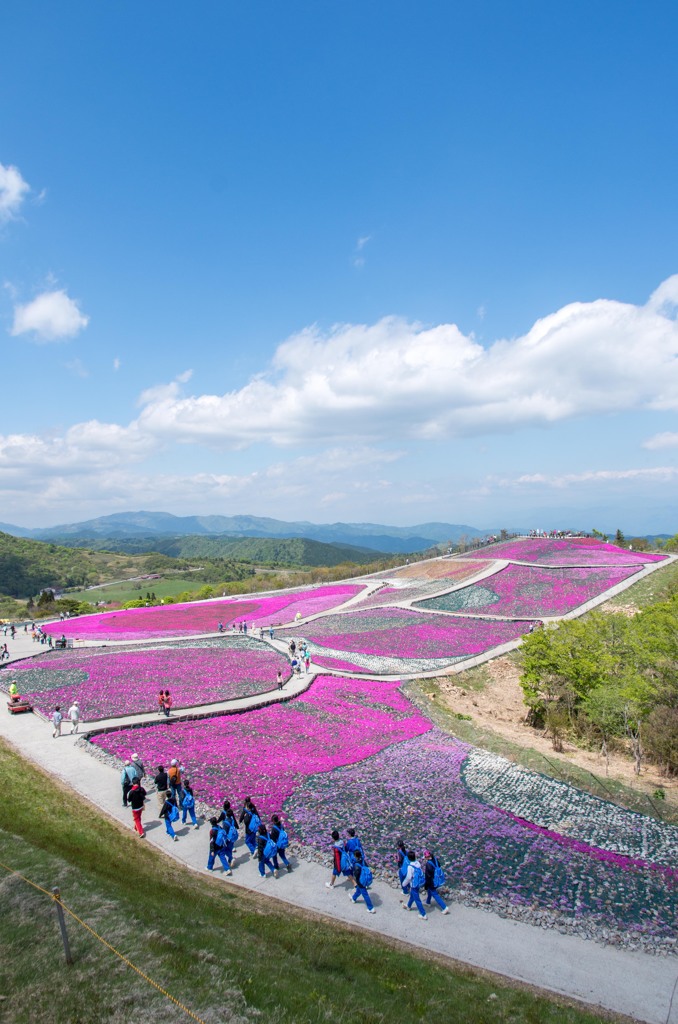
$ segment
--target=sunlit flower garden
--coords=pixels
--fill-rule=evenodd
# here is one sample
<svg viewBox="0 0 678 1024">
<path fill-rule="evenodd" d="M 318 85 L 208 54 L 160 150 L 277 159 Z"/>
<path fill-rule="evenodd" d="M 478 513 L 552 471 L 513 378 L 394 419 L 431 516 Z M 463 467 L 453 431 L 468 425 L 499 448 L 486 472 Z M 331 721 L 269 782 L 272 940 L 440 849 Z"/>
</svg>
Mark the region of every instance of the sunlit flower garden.
<svg viewBox="0 0 678 1024">
<path fill-rule="evenodd" d="M 26 695 L 38 710 L 48 715 L 58 703 L 65 709 L 76 699 L 79 703 L 84 721 L 158 710 L 157 696 L 160 688 L 169 689 L 176 709 L 255 695 L 277 688 L 277 671 L 282 670 L 284 679 L 289 678 L 290 666 L 287 658 L 267 644 L 253 638 L 236 636 L 143 647 L 87 648 L 78 650 L 52 651 L 13 666 L 12 673 L 22 694 Z"/>
<path fill-rule="evenodd" d="M 516 639 L 528 632 L 531 622 L 522 620 L 508 621 L 429 614 L 396 608 L 379 608 L 369 611 L 359 611 L 325 616 L 305 625 L 301 631 L 282 630 L 280 637 L 304 637 L 308 643 L 314 664 L 342 671 L 367 672 L 386 675 L 440 671 L 449 666 Z"/>
<path fill-rule="evenodd" d="M 245 620 L 249 627 L 276 625 L 293 622 L 297 615 L 304 617 L 317 614 L 339 606 L 362 591 L 365 586 L 353 583 L 316 587 L 301 591 L 284 591 L 272 595 L 232 598 L 108 612 L 84 616 L 75 619 L 52 623 L 43 628 L 55 637 L 64 634 L 67 638 L 128 640 L 161 637 L 184 636 L 216 632 L 220 621 L 227 628 Z"/>
<path fill-rule="evenodd" d="M 666 556 L 646 552 L 632 551 L 591 538 L 569 538 L 563 539 L 537 538 L 524 538 L 519 540 L 497 543 L 467 554 L 464 558 L 481 559 L 498 559 L 556 566 L 643 565 L 665 560 Z"/>
<path fill-rule="evenodd" d="M 94 744 L 122 758 L 140 747 L 150 764 L 166 763 L 174 757 L 185 763 L 197 793 L 215 806 L 225 798 L 240 801 L 248 794 L 266 814 L 281 810 L 283 803 L 308 776 L 360 761 L 392 743 L 407 739 L 432 728 L 431 723 L 399 692 L 397 683 L 323 676 L 316 678 L 309 690 L 293 700 L 244 713 L 194 721 L 157 725 L 143 730 L 123 730 L 94 737 Z"/>
<path fill-rule="evenodd" d="M 494 574 L 453 592 L 418 602 L 418 607 L 431 610 L 452 612 L 489 613 L 494 615 L 536 617 L 561 616 L 631 577 L 640 571 L 639 567 L 610 566 L 585 568 L 546 568 L 511 564 Z"/>
</svg>

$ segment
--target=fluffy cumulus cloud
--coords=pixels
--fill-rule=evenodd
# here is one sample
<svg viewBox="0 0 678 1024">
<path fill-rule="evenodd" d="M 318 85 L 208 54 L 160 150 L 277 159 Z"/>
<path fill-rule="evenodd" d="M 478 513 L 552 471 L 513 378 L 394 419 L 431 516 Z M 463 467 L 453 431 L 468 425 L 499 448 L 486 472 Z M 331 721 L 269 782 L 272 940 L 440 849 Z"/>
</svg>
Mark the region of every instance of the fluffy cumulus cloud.
<svg viewBox="0 0 678 1024">
<path fill-rule="evenodd" d="M 89 317 L 82 313 L 77 302 L 69 297 L 64 290 L 45 291 L 27 304 L 17 304 L 14 309 L 14 320 L 10 332 L 14 336 L 25 334 L 32 334 L 36 340 L 45 342 L 62 340 L 76 336 L 89 323 Z"/>
<path fill-rule="evenodd" d="M 373 325 L 338 325 L 326 333 L 310 326 L 279 346 L 268 373 L 256 377 L 240 390 L 222 394 L 184 396 L 178 382 L 145 392 L 138 423 L 142 431 L 169 439 L 238 447 L 262 440 L 282 445 L 310 441 L 376 441 L 392 437 L 433 439 L 479 435 L 552 424 L 577 417 L 640 410 L 678 410 L 678 274 L 663 283 L 644 306 L 603 299 L 587 303 L 573 303 L 536 322 L 527 334 L 484 347 L 452 323 L 430 327 L 389 316 Z"/>
<path fill-rule="evenodd" d="M 662 432 L 643 442 L 643 447 L 650 450 L 670 448 L 678 447 L 678 433 L 674 432 Z"/>
<path fill-rule="evenodd" d="M 0 165 L 0 223 L 10 220 L 17 216 L 24 200 L 30 189 L 17 167 Z"/>
</svg>

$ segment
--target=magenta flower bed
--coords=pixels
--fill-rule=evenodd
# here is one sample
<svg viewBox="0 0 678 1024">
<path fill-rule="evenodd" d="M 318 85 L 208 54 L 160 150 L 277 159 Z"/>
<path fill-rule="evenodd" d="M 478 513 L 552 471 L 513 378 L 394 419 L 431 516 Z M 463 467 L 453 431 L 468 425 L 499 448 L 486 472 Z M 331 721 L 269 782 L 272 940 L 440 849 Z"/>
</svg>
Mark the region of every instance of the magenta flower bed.
<svg viewBox="0 0 678 1024">
<path fill-rule="evenodd" d="M 75 651 L 55 651 L 16 665 L 13 670 L 21 693 L 27 695 L 36 708 L 49 714 L 58 703 L 66 710 L 74 700 L 78 700 L 84 721 L 158 710 L 157 695 L 160 688 L 170 689 L 175 709 L 259 694 L 277 688 L 277 671 L 281 669 L 286 680 L 291 669 L 286 657 L 268 645 L 257 640 L 238 638 L 180 644 L 152 649 L 87 649 Z"/>
<path fill-rule="evenodd" d="M 284 801 L 311 775 L 359 762 L 390 744 L 416 736 L 433 728 L 430 721 L 418 712 L 398 691 L 398 683 L 318 676 L 306 693 L 291 701 L 235 715 L 114 732 L 95 737 L 94 744 L 123 759 L 138 750 L 146 764 L 166 764 L 175 757 L 184 763 L 200 798 L 216 807 L 226 797 L 240 803 L 248 794 L 266 816 L 281 810 Z"/>
<path fill-rule="evenodd" d="M 665 560 L 665 555 L 631 551 L 590 538 L 571 538 L 560 540 L 545 538 L 526 538 L 519 540 L 495 544 L 468 554 L 464 557 L 479 559 L 502 559 L 557 566 L 641 565 Z"/>
<path fill-rule="evenodd" d="M 488 612 L 492 614 L 510 616 L 561 616 L 631 577 L 640 571 L 639 567 L 555 568 L 547 569 L 511 564 L 497 573 L 478 582 L 448 594 L 418 602 L 416 607 L 452 612 Z"/>
<path fill-rule="evenodd" d="M 308 643 L 315 663 L 328 667 L 381 674 L 394 673 L 399 668 L 391 663 L 399 658 L 401 670 L 409 674 L 436 668 L 485 652 L 495 647 L 518 638 L 528 632 L 531 622 L 522 620 L 507 621 L 428 614 L 394 608 L 383 608 L 374 610 L 326 616 L 304 626 L 295 636 L 301 632 Z M 281 631 L 281 636 L 292 636 L 292 630 Z M 440 661 L 441 665 L 430 665 L 433 660 Z"/>
<path fill-rule="evenodd" d="M 271 624 L 292 622 L 298 613 L 304 617 L 322 612 L 342 604 L 363 590 L 365 586 L 344 584 L 333 586 L 323 586 L 297 592 L 283 591 L 273 595 L 180 604 L 101 613 L 49 624 L 43 628 L 52 635 L 86 639 L 140 639 L 167 636 L 181 636 L 216 632 L 220 621 L 227 627 L 244 620 L 250 625 L 267 627 Z"/>
</svg>

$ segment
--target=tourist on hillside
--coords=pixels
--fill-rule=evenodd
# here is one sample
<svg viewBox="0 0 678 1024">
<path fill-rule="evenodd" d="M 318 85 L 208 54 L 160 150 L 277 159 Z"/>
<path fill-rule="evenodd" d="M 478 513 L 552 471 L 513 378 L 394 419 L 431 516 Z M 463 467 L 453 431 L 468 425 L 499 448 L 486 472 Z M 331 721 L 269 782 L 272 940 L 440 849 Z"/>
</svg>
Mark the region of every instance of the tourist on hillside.
<svg viewBox="0 0 678 1024">
<path fill-rule="evenodd" d="M 345 852 L 343 843 L 341 841 L 339 832 L 336 829 L 331 832 L 332 843 L 333 863 L 331 880 L 325 883 L 326 887 L 330 888 L 334 888 L 337 880 L 342 874 L 342 868 L 341 864 L 342 858 L 342 854 Z"/>
<path fill-rule="evenodd" d="M 264 823 L 260 823 L 256 835 L 256 853 L 258 860 L 258 866 L 259 872 L 262 877 L 266 877 L 265 869 L 269 867 L 270 873 L 273 877 L 278 877 L 278 871 L 274 866 L 272 860 L 276 852 L 275 844 L 269 835 Z"/>
<path fill-rule="evenodd" d="M 68 717 L 71 723 L 71 734 L 77 734 L 80 720 L 80 709 L 78 701 L 74 701 L 68 711 Z"/>
<path fill-rule="evenodd" d="M 224 824 L 225 826 L 232 825 L 238 831 L 238 824 L 235 813 L 229 800 L 225 799 L 223 803 L 222 810 L 217 820 L 218 824 Z"/>
<path fill-rule="evenodd" d="M 282 824 L 279 815 L 273 814 L 271 820 L 270 836 L 276 846 L 276 853 L 273 858 L 274 867 L 277 871 L 279 867 L 278 860 L 279 856 L 289 873 L 293 871 L 285 852 L 289 844 L 289 840 L 287 832 Z"/>
<path fill-rule="evenodd" d="M 167 797 L 160 812 L 159 817 L 164 821 L 167 835 L 174 841 L 179 841 L 174 831 L 173 822 L 178 821 L 179 815 L 178 808 L 171 798 Z"/>
<path fill-rule="evenodd" d="M 304 661 L 305 669 L 305 673 L 308 674 L 310 669 L 310 657 L 307 652 L 305 656 Z"/>
<path fill-rule="evenodd" d="M 128 801 L 132 811 L 134 826 L 138 834 L 139 838 L 143 838 L 145 835 L 141 819 L 146 797 L 146 791 L 141 785 L 141 781 L 137 778 L 130 789 L 128 795 Z"/>
<path fill-rule="evenodd" d="M 249 796 L 245 800 L 239 821 L 245 825 L 245 842 L 252 856 L 255 856 L 257 845 L 257 832 L 261 823 L 261 819 L 255 805 Z"/>
<path fill-rule="evenodd" d="M 270 624 L 269 627 L 269 639 L 273 640 L 274 636 L 274 628 L 272 624 Z"/>
<path fill-rule="evenodd" d="M 210 817 L 209 848 L 209 852 L 207 866 L 207 870 L 212 871 L 214 867 L 215 858 L 218 856 L 226 875 L 232 875 L 231 865 L 228 857 L 226 851 L 228 841 L 226 831 L 220 827 L 216 817 Z"/>
<path fill-rule="evenodd" d="M 131 756 L 131 762 L 136 772 L 138 778 L 141 783 L 146 774 L 144 765 L 143 764 L 138 753 L 134 752 Z"/>
<path fill-rule="evenodd" d="M 162 809 L 165 801 L 170 793 L 170 788 L 169 777 L 163 765 L 158 765 L 157 772 L 154 781 L 158 803 L 158 812 Z"/>
<path fill-rule="evenodd" d="M 168 774 L 170 791 L 171 795 L 171 800 L 177 804 L 179 803 L 182 789 L 182 776 L 183 766 L 179 766 L 177 759 L 172 759 Z"/>
<path fill-rule="evenodd" d="M 158 705 L 159 713 L 162 714 L 168 715 L 168 710 L 165 704 L 165 694 L 163 689 L 160 689 L 158 697 Z"/>
<path fill-rule="evenodd" d="M 136 770 L 129 760 L 126 760 L 121 773 L 122 799 L 122 803 L 125 808 L 128 804 L 128 795 L 132 786 L 137 779 L 137 774 Z"/>
<path fill-rule="evenodd" d="M 397 842 L 397 853 L 396 851 L 398 874 L 399 880 L 401 887 L 405 893 L 409 892 L 409 889 L 406 890 L 404 881 L 409 865 L 409 861 L 407 855 L 407 850 L 403 840 L 400 837 Z"/>
<path fill-rule="evenodd" d="M 63 716 L 60 709 L 60 706 L 56 706 L 52 716 L 53 730 L 53 738 L 56 738 L 61 735 L 61 727 L 63 719 Z"/>
<path fill-rule="evenodd" d="M 168 689 L 166 689 L 164 693 L 164 712 L 167 718 L 170 716 L 171 709 L 173 704 L 173 700 Z"/>
<path fill-rule="evenodd" d="M 347 852 L 354 856 L 355 856 L 356 852 L 360 852 L 362 860 L 366 864 L 366 860 L 363 846 L 361 840 L 357 837 L 355 828 L 349 828 L 346 830 L 348 838 L 345 842 L 344 847 Z"/>
<path fill-rule="evenodd" d="M 420 891 L 425 883 L 425 879 L 424 872 L 418 859 L 414 851 L 408 851 L 407 858 L 409 862 L 402 889 L 405 896 L 409 893 L 409 898 L 406 905 L 403 896 L 401 900 L 404 909 L 409 911 L 414 903 L 417 908 L 421 919 L 426 920 L 427 916 L 422 903 L 420 895 Z"/>
<path fill-rule="evenodd" d="M 355 865 L 353 871 L 353 876 L 355 884 L 355 890 L 349 893 L 350 899 L 355 903 L 362 896 L 366 905 L 367 911 L 371 914 L 377 913 L 374 908 L 368 891 L 368 887 L 372 881 L 372 871 L 364 864 L 361 850 L 357 849 L 354 854 Z"/>
<path fill-rule="evenodd" d="M 438 887 L 444 884 L 445 880 L 445 876 L 442 868 L 437 858 L 430 851 L 424 851 L 424 867 L 426 898 L 426 904 L 428 907 L 433 899 L 441 909 L 443 915 L 447 915 L 449 910 L 438 892 Z"/>
<path fill-rule="evenodd" d="M 282 689 L 284 684 L 283 681 L 283 676 L 282 671 L 280 668 L 277 673 L 277 685 L 278 689 Z"/>
<path fill-rule="evenodd" d="M 198 829 L 199 827 L 195 811 L 195 801 L 193 791 L 189 779 L 185 779 L 183 783 L 183 794 L 181 799 L 182 817 L 182 825 L 186 824 L 187 815 L 190 816 L 194 829 Z"/>
<path fill-rule="evenodd" d="M 224 632 L 224 626 L 222 621 L 219 621 L 218 624 L 218 632 L 220 633 Z"/>
</svg>

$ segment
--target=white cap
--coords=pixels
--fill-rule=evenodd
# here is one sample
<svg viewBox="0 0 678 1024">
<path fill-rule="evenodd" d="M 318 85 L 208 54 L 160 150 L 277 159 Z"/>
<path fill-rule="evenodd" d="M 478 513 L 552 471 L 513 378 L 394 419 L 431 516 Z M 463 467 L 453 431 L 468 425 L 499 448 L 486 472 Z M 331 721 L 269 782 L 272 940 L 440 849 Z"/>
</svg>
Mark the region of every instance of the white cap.
<svg viewBox="0 0 678 1024">
<path fill-rule="evenodd" d="M 171 766 L 175 766 L 177 765 L 177 761 L 176 759 L 172 759 L 171 762 Z"/>
</svg>

